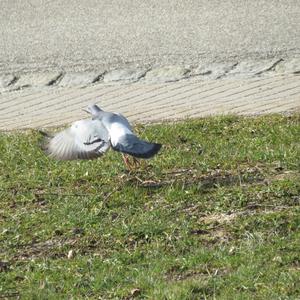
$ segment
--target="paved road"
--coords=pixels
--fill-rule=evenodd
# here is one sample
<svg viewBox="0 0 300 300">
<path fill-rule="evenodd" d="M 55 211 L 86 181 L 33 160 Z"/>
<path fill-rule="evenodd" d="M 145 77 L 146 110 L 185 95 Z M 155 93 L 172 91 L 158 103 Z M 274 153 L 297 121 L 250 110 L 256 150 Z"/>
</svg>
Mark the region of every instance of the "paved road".
<svg viewBox="0 0 300 300">
<path fill-rule="evenodd" d="M 201 61 L 228 61 L 234 59 L 240 61 L 246 58 L 294 57 L 300 54 L 300 0 L 185 0 L 151 0 L 147 1 L 129 0 L 118 1 L 106 0 L 70 0 L 66 1 L 26 0 L 0 0 L 0 72 L 49 70 L 54 69 L 73 71 L 83 71 L 96 68 L 103 69 L 119 67 L 127 64 L 142 65 L 197 64 Z"/>
</svg>

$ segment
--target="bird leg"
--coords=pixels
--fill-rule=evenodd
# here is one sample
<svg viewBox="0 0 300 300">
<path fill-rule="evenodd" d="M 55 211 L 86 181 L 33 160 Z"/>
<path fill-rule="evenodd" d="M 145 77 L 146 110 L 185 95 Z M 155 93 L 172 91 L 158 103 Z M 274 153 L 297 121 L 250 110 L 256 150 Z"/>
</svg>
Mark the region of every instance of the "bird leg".
<svg viewBox="0 0 300 300">
<path fill-rule="evenodd" d="M 137 167 L 141 166 L 141 164 L 140 160 L 136 159 L 138 158 L 133 157 L 133 164 L 136 168 Z"/>
<path fill-rule="evenodd" d="M 131 171 L 132 169 L 137 167 L 141 164 L 139 160 L 134 157 L 132 157 L 132 161 L 131 162 L 130 157 L 125 154 L 122 154 L 122 156 L 124 163 L 128 169 L 129 170 Z"/>
<path fill-rule="evenodd" d="M 122 153 L 122 155 L 123 161 L 126 166 L 128 170 L 131 170 L 131 165 L 129 161 L 129 158 L 127 157 L 128 156 Z"/>
</svg>

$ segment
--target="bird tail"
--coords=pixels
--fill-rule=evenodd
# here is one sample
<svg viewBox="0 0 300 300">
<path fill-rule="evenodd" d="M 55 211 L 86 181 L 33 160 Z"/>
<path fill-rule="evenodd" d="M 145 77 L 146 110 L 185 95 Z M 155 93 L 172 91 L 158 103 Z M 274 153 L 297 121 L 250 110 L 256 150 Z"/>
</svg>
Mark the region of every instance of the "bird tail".
<svg viewBox="0 0 300 300">
<path fill-rule="evenodd" d="M 162 146 L 161 144 L 157 143 L 152 143 L 142 140 L 141 140 L 134 135 L 132 134 L 127 134 L 120 138 L 117 144 L 111 146 L 114 150 L 128 154 L 137 158 L 142 158 L 147 159 L 152 157 L 158 153 Z"/>
</svg>

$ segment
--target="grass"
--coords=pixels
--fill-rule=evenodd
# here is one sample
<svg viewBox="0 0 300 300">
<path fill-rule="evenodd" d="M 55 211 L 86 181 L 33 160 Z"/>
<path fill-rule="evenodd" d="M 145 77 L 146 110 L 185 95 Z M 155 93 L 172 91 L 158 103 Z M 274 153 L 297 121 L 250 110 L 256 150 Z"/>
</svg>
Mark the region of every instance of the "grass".
<svg viewBox="0 0 300 300">
<path fill-rule="evenodd" d="M 300 296 L 300 114 L 287 117 L 277 115 L 253 118 L 227 117 L 208 118 L 177 123 L 148 126 L 137 126 L 136 130 L 145 138 L 162 142 L 164 146 L 160 154 L 130 174 L 124 169 L 120 154 L 110 151 L 104 158 L 93 161 L 56 162 L 44 156 L 38 146 L 40 136 L 36 131 L 5 133 L 0 133 L 0 298 L 43 299 L 295 299 Z"/>
</svg>

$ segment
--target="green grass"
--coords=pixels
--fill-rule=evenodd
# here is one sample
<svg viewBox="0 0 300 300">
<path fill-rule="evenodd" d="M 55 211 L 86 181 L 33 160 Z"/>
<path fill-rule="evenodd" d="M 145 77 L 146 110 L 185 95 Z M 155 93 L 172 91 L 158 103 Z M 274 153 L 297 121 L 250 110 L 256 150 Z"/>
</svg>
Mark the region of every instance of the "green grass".
<svg viewBox="0 0 300 300">
<path fill-rule="evenodd" d="M 208 118 L 171 124 L 147 126 L 137 126 L 136 130 L 145 138 L 161 142 L 165 145 L 159 155 L 143 164 L 134 172 L 129 173 L 124 168 L 120 154 L 111 151 L 102 158 L 94 161 L 57 162 L 45 157 L 38 147 L 40 136 L 36 131 L 0 134 L 0 297 L 31 299 L 244 299 L 297 299 L 300 295 L 300 114 L 291 116 L 269 116 L 253 118 L 226 117 Z"/>
</svg>

